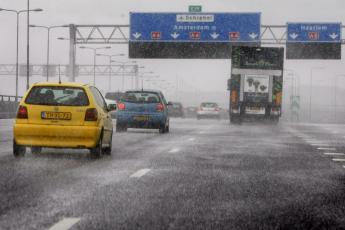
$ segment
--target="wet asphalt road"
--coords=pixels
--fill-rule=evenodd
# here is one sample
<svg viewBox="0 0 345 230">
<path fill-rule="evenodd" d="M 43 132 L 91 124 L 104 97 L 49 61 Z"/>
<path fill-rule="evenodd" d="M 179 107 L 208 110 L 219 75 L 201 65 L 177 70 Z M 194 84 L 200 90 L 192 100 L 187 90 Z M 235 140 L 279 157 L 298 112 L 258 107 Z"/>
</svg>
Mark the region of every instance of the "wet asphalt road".
<svg viewBox="0 0 345 230">
<path fill-rule="evenodd" d="M 162 135 L 156 131 L 146 130 L 131 130 L 127 133 L 114 133 L 112 155 L 93 160 L 85 150 L 64 150 L 44 149 L 41 154 L 33 155 L 28 151 L 24 158 L 16 159 L 12 156 L 12 120 L 0 120 L 0 229 L 65 229 L 345 229 L 345 154 L 345 125 L 280 124 L 276 126 L 250 123 L 230 127 L 227 121 L 183 119 L 173 119 L 171 123 L 171 133 Z"/>
</svg>

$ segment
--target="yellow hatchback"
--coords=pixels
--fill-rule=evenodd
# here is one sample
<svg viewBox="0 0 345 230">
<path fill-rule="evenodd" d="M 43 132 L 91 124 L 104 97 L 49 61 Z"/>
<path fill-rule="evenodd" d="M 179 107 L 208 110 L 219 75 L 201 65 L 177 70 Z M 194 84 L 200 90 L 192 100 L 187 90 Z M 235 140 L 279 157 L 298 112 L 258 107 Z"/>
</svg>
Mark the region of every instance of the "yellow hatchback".
<svg viewBox="0 0 345 230">
<path fill-rule="evenodd" d="M 36 83 L 31 87 L 23 98 L 19 105 L 14 126 L 13 155 L 17 157 L 26 155 L 26 147 L 31 147 L 31 153 L 41 153 L 42 147 L 55 148 L 88 148 L 92 156 L 100 156 L 102 153 L 111 155 L 113 127 L 112 120 L 109 112 L 116 108 L 108 108 L 102 95 L 96 87 L 81 83 Z"/>
</svg>

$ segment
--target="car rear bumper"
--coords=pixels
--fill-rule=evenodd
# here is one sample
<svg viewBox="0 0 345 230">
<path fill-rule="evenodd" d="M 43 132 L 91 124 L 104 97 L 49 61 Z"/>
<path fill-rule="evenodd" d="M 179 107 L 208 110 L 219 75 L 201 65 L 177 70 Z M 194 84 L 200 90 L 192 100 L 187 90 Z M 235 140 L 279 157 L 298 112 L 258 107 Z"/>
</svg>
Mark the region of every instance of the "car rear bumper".
<svg viewBox="0 0 345 230">
<path fill-rule="evenodd" d="M 117 112 L 117 123 L 124 125 L 128 128 L 158 128 L 165 123 L 167 118 L 166 117 L 163 113 L 146 114 L 128 113 L 119 112 L 118 114 Z M 137 120 L 136 118 L 141 116 L 146 116 L 149 118 L 146 120 Z"/>
<path fill-rule="evenodd" d="M 22 124 L 15 124 L 14 129 L 14 139 L 18 145 L 33 146 L 49 147 L 58 148 L 91 148 L 95 147 L 98 142 L 99 137 L 101 132 L 100 128 L 96 126 L 68 126 L 46 125 Z"/>
</svg>

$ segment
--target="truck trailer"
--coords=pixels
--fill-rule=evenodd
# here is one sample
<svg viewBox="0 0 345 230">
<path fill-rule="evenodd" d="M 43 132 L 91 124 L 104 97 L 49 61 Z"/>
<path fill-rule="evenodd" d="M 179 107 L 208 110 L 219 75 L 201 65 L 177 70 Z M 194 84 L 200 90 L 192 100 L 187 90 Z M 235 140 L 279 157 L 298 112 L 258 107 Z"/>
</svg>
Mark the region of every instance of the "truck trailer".
<svg viewBox="0 0 345 230">
<path fill-rule="evenodd" d="M 229 109 L 230 123 L 239 123 L 246 119 L 267 120 L 277 123 L 281 115 L 282 107 L 283 70 L 284 56 L 284 48 L 268 47 L 252 47 L 238 46 L 233 48 L 232 52 L 231 71 L 231 77 L 228 81 L 228 89 L 230 92 Z"/>
</svg>

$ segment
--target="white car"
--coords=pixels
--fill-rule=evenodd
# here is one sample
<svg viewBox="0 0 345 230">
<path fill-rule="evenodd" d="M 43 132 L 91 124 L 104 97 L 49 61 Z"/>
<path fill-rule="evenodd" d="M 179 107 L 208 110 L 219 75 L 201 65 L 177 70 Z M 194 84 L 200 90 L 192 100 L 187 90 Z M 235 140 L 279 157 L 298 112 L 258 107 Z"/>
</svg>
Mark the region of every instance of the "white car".
<svg viewBox="0 0 345 230">
<path fill-rule="evenodd" d="M 220 108 L 217 103 L 211 102 L 205 102 L 201 103 L 197 111 L 197 119 L 206 118 L 213 118 L 220 119 Z"/>
<path fill-rule="evenodd" d="M 109 107 L 109 106 L 113 108 L 113 109 L 110 113 L 110 114 L 112 118 L 116 118 L 117 110 L 117 101 L 108 99 L 105 98 L 105 101 L 108 107 Z"/>
</svg>

